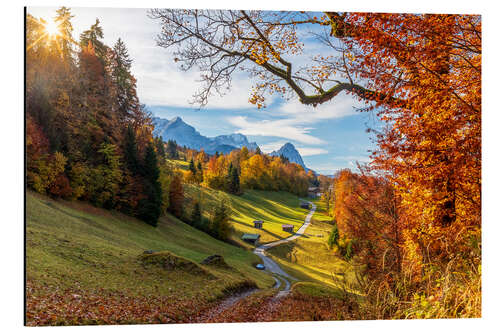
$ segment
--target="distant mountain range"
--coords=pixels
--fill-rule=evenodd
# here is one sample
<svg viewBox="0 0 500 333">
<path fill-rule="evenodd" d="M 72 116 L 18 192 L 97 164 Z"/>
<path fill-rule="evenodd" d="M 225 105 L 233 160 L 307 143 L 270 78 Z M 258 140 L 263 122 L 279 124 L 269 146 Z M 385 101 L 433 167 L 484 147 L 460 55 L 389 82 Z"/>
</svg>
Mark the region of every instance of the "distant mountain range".
<svg viewBox="0 0 500 333">
<path fill-rule="evenodd" d="M 305 164 L 300 154 L 296 149 L 293 144 L 289 143 L 285 143 L 279 150 L 271 152 L 269 155 L 272 156 L 283 156 L 287 158 L 290 162 L 295 163 L 301 165 L 306 171 L 310 170 L 305 166 Z"/>
<path fill-rule="evenodd" d="M 176 117 L 170 120 L 157 117 L 153 117 L 153 124 L 155 128 L 152 134 L 157 137 L 161 136 L 164 141 L 175 140 L 179 145 L 198 150 L 202 149 L 209 154 L 214 154 L 218 152 L 226 154 L 235 149 L 239 149 L 244 146 L 251 150 L 257 149 L 258 145 L 254 142 L 249 142 L 245 135 L 237 133 L 226 135 L 222 135 L 212 138 L 201 135 L 194 127 L 184 122 L 180 117 Z"/>
<path fill-rule="evenodd" d="M 220 135 L 212 138 L 201 135 L 194 127 L 184 122 L 181 117 L 176 117 L 170 120 L 157 117 L 152 117 L 154 128 L 153 135 L 157 137 L 161 136 L 164 141 L 175 140 L 179 145 L 198 150 L 202 149 L 209 154 L 214 154 L 217 152 L 227 154 L 233 150 L 242 148 L 244 146 L 251 150 L 256 150 L 259 146 L 254 142 L 249 142 L 245 135 L 237 133 L 226 135 Z M 285 143 L 279 150 L 271 152 L 269 156 L 284 156 L 291 162 L 301 165 L 306 171 L 310 170 L 306 166 L 300 154 L 292 143 Z"/>
</svg>

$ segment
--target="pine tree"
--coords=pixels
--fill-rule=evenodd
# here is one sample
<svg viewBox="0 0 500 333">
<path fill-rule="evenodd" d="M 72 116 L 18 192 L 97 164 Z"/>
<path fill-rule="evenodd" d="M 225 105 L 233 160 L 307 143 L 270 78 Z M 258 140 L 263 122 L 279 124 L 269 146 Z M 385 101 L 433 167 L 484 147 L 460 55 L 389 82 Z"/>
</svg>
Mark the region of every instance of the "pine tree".
<svg viewBox="0 0 500 333">
<path fill-rule="evenodd" d="M 158 156 L 162 162 L 164 161 L 165 157 L 165 149 L 163 140 L 161 136 L 154 139 L 156 151 Z"/>
<path fill-rule="evenodd" d="M 133 175 L 137 173 L 139 169 L 139 164 L 137 150 L 137 145 L 135 132 L 132 127 L 129 125 L 126 132 L 125 136 L 124 145 L 124 158 L 127 166 L 130 171 Z"/>
<path fill-rule="evenodd" d="M 210 226 L 210 233 L 216 238 L 223 240 L 227 240 L 229 237 L 231 231 L 231 227 L 229 223 L 230 218 L 231 214 L 231 210 L 229 206 L 226 202 L 222 201 L 216 206 L 213 212 L 211 225 Z"/>
<path fill-rule="evenodd" d="M 281 161 L 283 164 L 287 164 L 289 163 L 289 159 L 285 156 L 283 154 L 279 154 L 281 155 L 279 156 Z"/>
<path fill-rule="evenodd" d="M 131 60 L 124 42 L 119 38 L 115 44 L 111 53 L 110 68 L 111 76 L 116 89 L 116 101 L 118 105 L 118 111 L 122 120 L 126 121 L 133 117 L 140 105 L 137 95 L 136 88 L 136 80 L 130 71 L 132 62 Z"/>
<path fill-rule="evenodd" d="M 229 193 L 236 194 L 240 192 L 240 183 L 239 176 L 237 168 L 233 166 L 232 161 L 229 166 L 228 171 L 226 178 L 227 190 Z"/>
<path fill-rule="evenodd" d="M 96 18 L 96 22 L 87 30 L 80 34 L 80 43 L 83 48 L 87 48 L 90 44 L 95 51 L 95 54 L 102 60 L 106 59 L 105 58 L 107 46 L 101 41 L 103 38 L 103 31 L 101 26 L 99 25 L 100 23 L 99 19 Z"/>
<path fill-rule="evenodd" d="M 262 154 L 261 150 L 257 145 L 256 151 L 255 149 L 255 154 L 260 155 Z"/>
<path fill-rule="evenodd" d="M 198 183 L 202 183 L 204 179 L 203 174 L 203 170 L 202 165 L 200 161 L 198 161 L 197 164 L 197 177 Z"/>
<path fill-rule="evenodd" d="M 230 193 L 236 194 L 240 193 L 240 181 L 238 172 L 237 168 L 234 168 L 233 166 L 231 173 L 231 186 L 232 192 Z"/>
<path fill-rule="evenodd" d="M 142 173 L 146 181 L 146 191 L 147 199 L 143 199 L 140 204 L 138 217 L 140 218 L 150 225 L 157 226 L 158 220 L 161 214 L 162 198 L 162 192 L 161 185 L 159 181 L 160 170 L 159 170 L 157 157 L 153 145 L 149 144 L 146 149 L 144 161 L 144 165 L 142 169 Z"/>
<path fill-rule="evenodd" d="M 75 15 L 71 15 L 71 10 L 68 8 L 63 6 L 56 10 L 56 14 L 55 21 L 58 27 L 59 32 L 62 38 L 59 39 L 61 54 L 65 62 L 72 62 L 72 58 L 73 50 L 72 45 L 76 44 L 73 40 L 72 36 L 73 28 L 71 20 Z"/>
<path fill-rule="evenodd" d="M 177 143 L 173 140 L 168 140 L 166 148 L 166 152 L 167 158 L 172 159 L 178 159 L 179 157 L 178 152 L 178 148 Z"/>
<path fill-rule="evenodd" d="M 194 164 L 194 160 L 191 158 L 189 165 L 189 171 L 191 171 L 193 175 L 196 175 L 196 169 Z"/>
</svg>

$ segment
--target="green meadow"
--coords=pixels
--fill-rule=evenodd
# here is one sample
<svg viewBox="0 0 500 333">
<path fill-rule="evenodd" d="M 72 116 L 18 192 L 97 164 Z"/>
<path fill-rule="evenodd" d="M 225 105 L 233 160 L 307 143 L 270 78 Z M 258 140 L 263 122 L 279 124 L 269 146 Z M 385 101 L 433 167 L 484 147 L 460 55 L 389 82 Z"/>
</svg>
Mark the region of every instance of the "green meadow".
<svg viewBox="0 0 500 333">
<path fill-rule="evenodd" d="M 351 286 L 351 292 L 355 288 L 356 280 L 354 269 L 349 263 L 343 260 L 332 251 L 328 246 L 327 241 L 332 228 L 332 218 L 326 214 L 324 204 L 319 200 L 312 200 L 318 208 L 312 218 L 310 226 L 306 230 L 305 235 L 287 243 L 282 244 L 272 248 L 267 251 L 275 261 L 279 263 L 288 273 L 302 281 L 308 281 L 339 288 Z"/>
<path fill-rule="evenodd" d="M 212 209 L 215 205 L 221 201 L 225 201 L 231 206 L 232 212 L 231 222 L 234 228 L 233 241 L 243 246 L 249 247 L 240 240 L 243 233 L 261 234 L 260 243 L 266 243 L 287 237 L 293 234 L 282 230 L 282 224 L 293 224 L 296 231 L 303 224 L 308 211 L 307 209 L 300 208 L 300 198 L 287 192 L 278 192 L 249 190 L 245 190 L 243 194 L 239 196 L 233 195 L 220 191 L 188 184 L 185 187 L 186 196 L 193 200 L 199 201 L 208 218 Z M 264 221 L 262 229 L 255 229 L 253 222 L 255 220 L 260 220 Z"/>
<path fill-rule="evenodd" d="M 160 293 L 184 299 L 196 296 L 207 298 L 216 298 L 223 295 L 224 290 L 247 281 L 253 281 L 258 287 L 265 288 L 273 285 L 274 281 L 269 275 L 252 267 L 261 260 L 250 251 L 219 241 L 204 233 L 170 216 L 162 217 L 158 227 L 154 228 L 140 221 L 116 212 L 99 209 L 83 203 L 57 201 L 27 191 L 26 261 L 27 280 L 65 288 L 97 289 L 101 288 L 134 294 Z M 218 254 L 223 256 L 230 269 L 206 266 L 200 267 L 209 274 L 199 275 L 179 270 L 168 271 L 144 266 L 138 258 L 145 250 L 166 251 L 181 259 L 197 264 L 209 255 Z"/>
</svg>

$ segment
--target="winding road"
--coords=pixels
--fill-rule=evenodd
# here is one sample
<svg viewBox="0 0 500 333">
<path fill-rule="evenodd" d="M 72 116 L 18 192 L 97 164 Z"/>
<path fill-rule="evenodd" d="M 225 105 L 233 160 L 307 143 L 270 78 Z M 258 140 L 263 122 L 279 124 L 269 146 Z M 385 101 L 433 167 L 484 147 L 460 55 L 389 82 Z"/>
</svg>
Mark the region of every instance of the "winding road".
<svg viewBox="0 0 500 333">
<path fill-rule="evenodd" d="M 288 293 L 291 285 L 290 280 L 297 280 L 285 272 L 275 261 L 268 257 L 265 251 L 270 248 L 277 246 L 281 244 L 289 242 L 298 238 L 299 237 L 304 235 L 305 231 L 310 224 L 311 219 L 316 209 L 316 205 L 311 202 L 309 202 L 311 209 L 306 217 L 303 225 L 299 228 L 295 234 L 287 238 L 272 242 L 261 245 L 255 248 L 254 253 L 260 257 L 263 261 L 267 271 L 268 271 L 272 274 L 275 274 L 281 277 L 285 281 L 285 286 L 283 290 L 278 293 L 278 297 Z M 275 276 L 274 278 L 276 282 L 274 288 L 280 288 L 281 282 Z"/>
<path fill-rule="evenodd" d="M 275 282 L 274 289 L 279 289 L 282 283 L 281 280 L 283 280 L 285 284 L 284 288 L 273 297 L 273 301 L 266 305 L 271 306 L 277 302 L 279 298 L 288 294 L 290 290 L 291 284 L 290 280 L 298 280 L 286 273 L 275 261 L 268 257 L 265 251 L 268 249 L 293 240 L 303 235 L 310 223 L 312 217 L 316 209 L 316 205 L 309 201 L 311 205 L 311 209 L 305 219 L 303 224 L 296 233 L 289 237 L 284 239 L 261 245 L 255 248 L 253 252 L 260 257 L 263 261 L 267 271 L 271 274 L 276 283 Z M 253 289 L 232 296 L 219 303 L 219 304 L 208 311 L 203 313 L 197 318 L 196 322 L 217 322 L 217 318 L 221 316 L 226 311 L 232 307 L 241 300 L 256 292 L 259 289 Z"/>
</svg>

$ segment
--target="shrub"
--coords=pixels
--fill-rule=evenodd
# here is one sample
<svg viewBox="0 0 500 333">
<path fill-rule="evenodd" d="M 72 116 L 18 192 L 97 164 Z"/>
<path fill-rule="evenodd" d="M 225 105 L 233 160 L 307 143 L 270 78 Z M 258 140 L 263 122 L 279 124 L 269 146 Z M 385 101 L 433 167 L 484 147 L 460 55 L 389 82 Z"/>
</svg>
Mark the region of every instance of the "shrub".
<svg viewBox="0 0 500 333">
<path fill-rule="evenodd" d="M 334 245 L 338 245 L 339 234 L 337 225 L 335 223 L 331 231 L 328 241 L 328 245 L 331 250 L 333 246 Z"/>
<path fill-rule="evenodd" d="M 212 236 L 221 240 L 227 240 L 231 232 L 231 226 L 229 222 L 231 211 L 230 207 L 228 206 L 226 202 L 220 202 L 219 206 L 216 206 L 213 212 L 212 220 L 210 226 L 210 233 Z"/>
<path fill-rule="evenodd" d="M 64 199 L 71 197 L 72 193 L 73 192 L 68 179 L 65 174 L 61 173 L 56 178 L 49 186 L 48 190 L 50 195 L 54 197 L 61 198 L 66 198 Z"/>
</svg>

